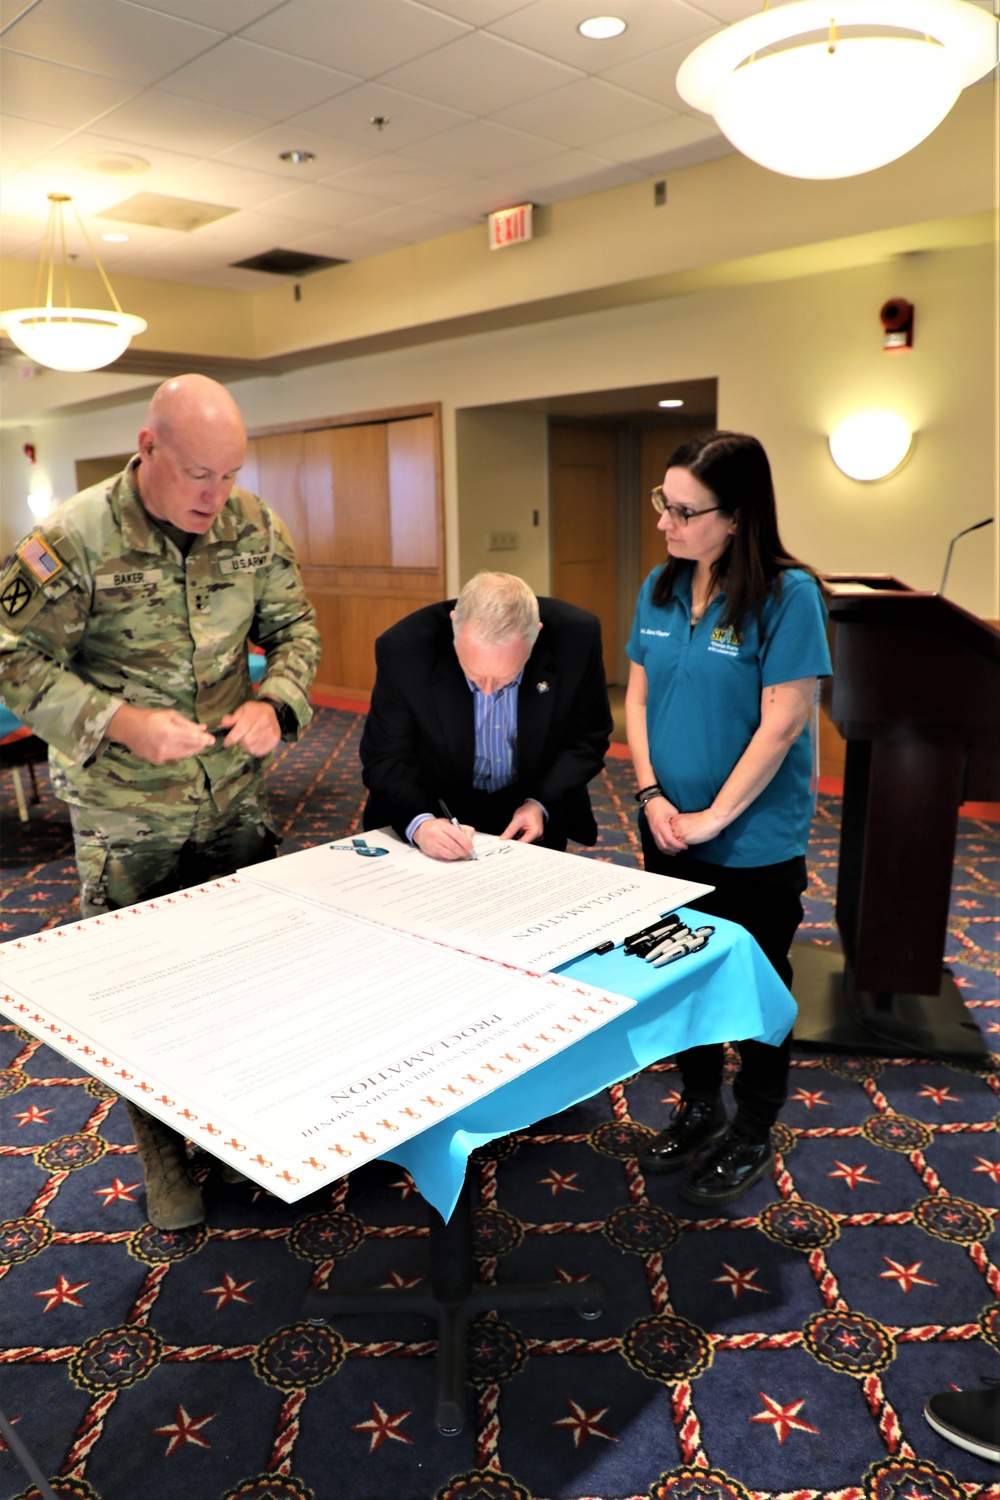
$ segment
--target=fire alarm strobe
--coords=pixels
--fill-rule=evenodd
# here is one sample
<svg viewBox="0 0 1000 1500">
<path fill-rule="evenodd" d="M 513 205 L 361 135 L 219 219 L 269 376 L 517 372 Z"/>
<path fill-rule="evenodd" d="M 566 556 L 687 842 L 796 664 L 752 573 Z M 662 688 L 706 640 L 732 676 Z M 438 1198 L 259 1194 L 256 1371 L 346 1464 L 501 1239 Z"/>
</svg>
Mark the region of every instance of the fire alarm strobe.
<svg viewBox="0 0 1000 1500">
<path fill-rule="evenodd" d="M 887 351 L 913 348 L 913 334 L 914 306 L 904 298 L 892 298 L 884 303 L 880 311 L 880 320 L 883 326 L 883 348 Z"/>
</svg>

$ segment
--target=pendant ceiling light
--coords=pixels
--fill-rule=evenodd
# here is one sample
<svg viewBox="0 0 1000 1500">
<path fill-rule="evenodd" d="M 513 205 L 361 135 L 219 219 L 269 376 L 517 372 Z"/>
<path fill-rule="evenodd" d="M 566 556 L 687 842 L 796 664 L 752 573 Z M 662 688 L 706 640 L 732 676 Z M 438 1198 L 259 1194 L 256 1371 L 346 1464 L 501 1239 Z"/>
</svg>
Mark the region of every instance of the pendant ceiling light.
<svg viewBox="0 0 1000 1500">
<path fill-rule="evenodd" d="M 73 210 L 115 310 L 71 307 L 63 205 L 72 202 L 66 194 L 48 194 L 50 207 L 35 288 L 35 303 L 39 304 L 44 280 L 46 293 L 46 304 L 0 313 L 0 328 L 33 361 L 48 368 L 77 372 L 99 369 L 113 362 L 124 352 L 133 337 L 147 328 L 145 320 L 123 312 L 78 212 Z M 64 306 L 52 305 L 58 252 L 62 269 Z"/>
<path fill-rule="evenodd" d="M 721 131 L 743 154 L 770 170 L 794 177 L 822 179 L 845 177 L 873 170 L 907 153 L 936 128 L 953 106 L 960 92 L 996 65 L 1000 28 L 994 16 L 964 0 L 805 0 L 796 0 L 737 22 L 700 45 L 686 58 L 677 75 L 677 91 L 689 105 L 714 116 Z"/>
</svg>

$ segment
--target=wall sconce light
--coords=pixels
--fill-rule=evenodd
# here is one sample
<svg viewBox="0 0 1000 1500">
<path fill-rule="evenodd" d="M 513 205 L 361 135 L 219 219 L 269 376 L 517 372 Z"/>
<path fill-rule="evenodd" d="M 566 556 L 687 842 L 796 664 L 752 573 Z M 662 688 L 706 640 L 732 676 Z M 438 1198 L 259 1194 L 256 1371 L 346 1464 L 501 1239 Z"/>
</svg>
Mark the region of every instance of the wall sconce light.
<svg viewBox="0 0 1000 1500">
<path fill-rule="evenodd" d="M 828 438 L 831 455 L 836 466 L 848 477 L 860 482 L 870 482 L 886 478 L 902 467 L 912 449 L 913 433 L 908 422 L 897 413 L 886 410 L 868 410 L 853 414 L 838 424 Z"/>
<path fill-rule="evenodd" d="M 33 515 L 39 520 L 44 520 L 50 513 L 53 507 L 53 497 L 50 487 L 43 482 L 35 482 L 32 487 L 27 499 L 28 506 Z"/>
</svg>

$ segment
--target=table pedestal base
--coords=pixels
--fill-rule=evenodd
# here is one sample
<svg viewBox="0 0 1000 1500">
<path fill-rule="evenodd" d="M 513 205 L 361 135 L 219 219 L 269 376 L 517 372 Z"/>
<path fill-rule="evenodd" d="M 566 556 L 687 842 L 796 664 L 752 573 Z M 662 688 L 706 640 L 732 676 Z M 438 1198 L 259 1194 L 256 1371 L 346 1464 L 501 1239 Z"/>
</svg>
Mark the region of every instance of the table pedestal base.
<svg viewBox="0 0 1000 1500">
<path fill-rule="evenodd" d="M 371 1288 L 354 1291 L 313 1291 L 307 1296 L 303 1314 L 313 1322 L 327 1322 L 337 1315 L 353 1313 L 412 1313 L 435 1319 L 438 1330 L 436 1427 L 444 1436 L 456 1436 L 464 1429 L 466 1410 L 466 1331 L 469 1322 L 482 1312 L 534 1308 L 574 1308 L 584 1319 L 598 1318 L 606 1305 L 603 1288 L 596 1281 L 481 1285 L 473 1283 L 473 1236 L 471 1187 L 467 1176 L 452 1216 L 446 1223 L 434 1209 L 430 1208 L 430 1284 L 428 1289 Z"/>
</svg>

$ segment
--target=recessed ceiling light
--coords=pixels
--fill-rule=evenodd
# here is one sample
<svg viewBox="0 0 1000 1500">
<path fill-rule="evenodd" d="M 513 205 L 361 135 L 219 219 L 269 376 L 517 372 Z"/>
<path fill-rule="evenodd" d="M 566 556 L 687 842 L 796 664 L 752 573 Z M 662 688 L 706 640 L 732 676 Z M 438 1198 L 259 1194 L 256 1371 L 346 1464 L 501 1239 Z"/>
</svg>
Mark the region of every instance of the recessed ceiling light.
<svg viewBox="0 0 1000 1500">
<path fill-rule="evenodd" d="M 104 242 L 111 244 L 119 244 L 128 242 L 130 238 L 128 234 L 121 232 L 107 232 L 101 234 L 100 238 Z"/>
<path fill-rule="evenodd" d="M 623 33 L 626 29 L 626 22 L 618 17 L 610 16 L 595 16 L 579 23 L 578 30 L 582 35 L 590 39 L 610 39 Z"/>
<path fill-rule="evenodd" d="M 681 399 L 673 398 L 658 400 L 658 406 L 665 409 L 682 407 L 685 402 Z"/>
<path fill-rule="evenodd" d="M 279 154 L 279 159 L 285 162 L 296 165 L 308 164 L 316 160 L 315 153 L 305 149 L 290 149 Z"/>
<path fill-rule="evenodd" d="M 150 170 L 150 162 L 140 156 L 127 153 L 109 152 L 93 152 L 79 158 L 79 164 L 88 171 L 113 176 L 139 175 Z"/>
</svg>

